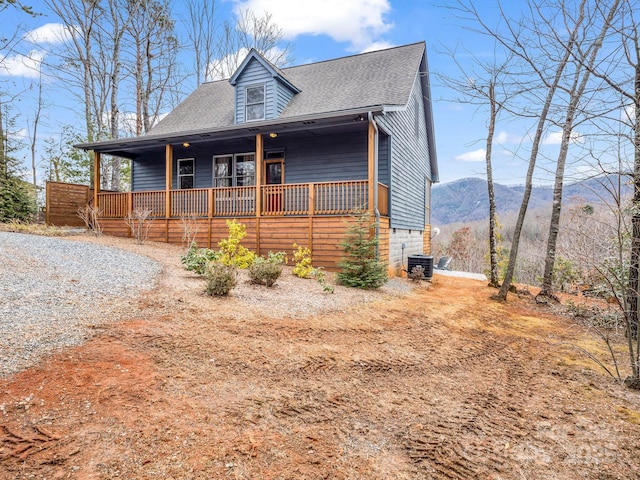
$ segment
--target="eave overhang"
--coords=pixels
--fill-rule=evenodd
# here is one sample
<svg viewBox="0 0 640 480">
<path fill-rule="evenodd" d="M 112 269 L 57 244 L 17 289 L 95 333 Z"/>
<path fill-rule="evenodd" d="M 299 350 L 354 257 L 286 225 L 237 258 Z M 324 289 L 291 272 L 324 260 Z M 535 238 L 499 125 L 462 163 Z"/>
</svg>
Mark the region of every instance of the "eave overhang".
<svg viewBox="0 0 640 480">
<path fill-rule="evenodd" d="M 214 129 L 199 129 L 162 135 L 147 135 L 138 137 L 77 144 L 73 147 L 116 156 L 133 159 L 143 152 L 162 147 L 166 145 L 195 144 L 227 140 L 242 137 L 254 136 L 258 134 L 268 134 L 272 132 L 283 133 L 353 124 L 354 122 L 365 121 L 368 113 L 377 114 L 383 113 L 386 108 L 383 104 L 362 108 L 319 114 L 272 120 L 231 125 Z"/>
</svg>

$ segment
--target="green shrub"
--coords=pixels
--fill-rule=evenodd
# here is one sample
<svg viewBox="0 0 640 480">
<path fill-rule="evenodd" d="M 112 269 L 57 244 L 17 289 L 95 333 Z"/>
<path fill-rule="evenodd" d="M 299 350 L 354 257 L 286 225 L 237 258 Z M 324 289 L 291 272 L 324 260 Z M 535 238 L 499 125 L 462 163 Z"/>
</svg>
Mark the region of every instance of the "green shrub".
<svg viewBox="0 0 640 480">
<path fill-rule="evenodd" d="M 243 269 L 247 268 L 255 261 L 256 254 L 240 244 L 241 240 L 246 236 L 246 226 L 239 223 L 234 219 L 226 222 L 229 232 L 228 238 L 222 240 L 217 244 L 220 248 L 220 253 L 219 260 L 226 265 L 233 265 Z"/>
<path fill-rule="evenodd" d="M 267 258 L 259 256 L 255 258 L 254 262 L 250 265 L 248 270 L 251 283 L 265 285 L 268 287 L 272 286 L 282 274 L 283 267 L 286 262 L 286 252 L 281 252 L 275 253 L 269 252 L 268 257 Z"/>
<path fill-rule="evenodd" d="M 335 290 L 333 286 L 327 282 L 324 271 L 321 266 L 312 270 L 312 273 L 315 277 L 317 281 L 322 287 L 324 292 L 333 294 Z"/>
<path fill-rule="evenodd" d="M 207 284 L 206 293 L 212 296 L 226 296 L 237 284 L 237 268 L 233 265 L 226 265 L 218 261 L 209 261 L 206 265 L 204 272 L 204 276 Z"/>
<path fill-rule="evenodd" d="M 311 251 L 309 248 L 300 246 L 295 243 L 292 246 L 296 249 L 293 254 L 293 257 L 295 264 L 292 271 L 293 274 L 301 278 L 309 278 L 313 273 L 314 269 L 312 263 Z"/>
<path fill-rule="evenodd" d="M 219 253 L 213 250 L 205 248 L 199 249 L 197 246 L 196 242 L 192 242 L 189 249 L 186 254 L 181 257 L 181 261 L 187 271 L 191 271 L 199 275 L 204 275 L 206 266 L 208 262 L 215 261 L 219 258 Z"/>
<path fill-rule="evenodd" d="M 341 270 L 336 277 L 340 284 L 347 286 L 365 289 L 377 289 L 386 283 L 388 279 L 387 269 L 384 263 L 380 262 L 376 257 L 377 238 L 372 234 L 374 226 L 369 213 L 365 213 L 358 216 L 355 223 L 349 226 L 345 239 L 340 244 L 344 251 L 343 259 L 337 264 Z"/>
</svg>

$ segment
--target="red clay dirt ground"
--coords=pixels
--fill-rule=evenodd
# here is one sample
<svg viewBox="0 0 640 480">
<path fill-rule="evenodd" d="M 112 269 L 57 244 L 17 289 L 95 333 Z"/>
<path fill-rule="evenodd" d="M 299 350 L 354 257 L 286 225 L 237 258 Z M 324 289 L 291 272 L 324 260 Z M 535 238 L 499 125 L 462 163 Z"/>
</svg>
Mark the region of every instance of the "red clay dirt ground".
<svg viewBox="0 0 640 480">
<path fill-rule="evenodd" d="M 265 304 L 243 308 L 242 298 L 214 299 L 203 296 L 203 281 L 180 269 L 178 248 L 156 243 L 141 247 L 119 240 L 118 246 L 150 255 L 164 263 L 164 272 L 156 288 L 123 307 L 124 320 L 102 325 L 85 345 L 65 350 L 43 360 L 40 365 L 0 381 L 0 479 L 617 479 L 640 479 L 640 394 L 618 385 L 568 343 L 578 344 L 602 354 L 602 346 L 583 326 L 536 306 L 532 299 L 512 296 L 506 305 L 488 299 L 492 292 L 483 282 L 442 276 L 405 294 L 372 294 L 370 301 L 301 315 L 282 315 L 289 305 L 305 305 L 305 294 L 287 292 L 290 282 L 301 282 L 310 295 L 321 288 L 312 280 L 286 280 L 269 294 Z M 264 296 L 266 287 L 251 287 Z"/>
</svg>

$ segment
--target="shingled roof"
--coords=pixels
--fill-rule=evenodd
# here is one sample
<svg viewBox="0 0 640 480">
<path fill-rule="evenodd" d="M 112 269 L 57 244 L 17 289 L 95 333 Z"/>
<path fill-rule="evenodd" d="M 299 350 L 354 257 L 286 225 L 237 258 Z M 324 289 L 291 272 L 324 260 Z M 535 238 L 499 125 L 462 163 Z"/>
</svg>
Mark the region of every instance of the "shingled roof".
<svg viewBox="0 0 640 480">
<path fill-rule="evenodd" d="M 300 90 L 273 123 L 300 117 L 325 116 L 356 110 L 364 110 L 389 106 L 405 106 L 408 101 L 425 52 L 425 42 L 419 43 L 309 64 L 281 69 L 283 75 Z M 234 88 L 227 79 L 202 84 L 149 132 L 150 136 L 162 135 L 167 136 L 194 131 L 225 129 L 234 125 Z"/>
</svg>

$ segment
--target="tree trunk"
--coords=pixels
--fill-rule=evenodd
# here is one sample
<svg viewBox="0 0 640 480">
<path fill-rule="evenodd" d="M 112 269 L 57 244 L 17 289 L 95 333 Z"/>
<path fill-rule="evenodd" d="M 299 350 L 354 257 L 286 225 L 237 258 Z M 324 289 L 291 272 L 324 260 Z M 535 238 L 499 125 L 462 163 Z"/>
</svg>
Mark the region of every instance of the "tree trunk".
<svg viewBox="0 0 640 480">
<path fill-rule="evenodd" d="M 628 285 L 626 293 L 627 313 L 627 321 L 628 329 L 627 334 L 631 356 L 631 364 L 633 377 L 640 382 L 640 369 L 639 360 L 640 336 L 638 336 L 638 303 L 640 287 L 640 61 L 635 66 L 635 107 L 634 146 L 634 169 L 632 174 L 634 191 L 632 202 L 632 236 Z M 634 338 L 639 340 L 634 349 Z"/>
<path fill-rule="evenodd" d="M 486 145 L 486 159 L 487 183 L 489 203 L 489 240 L 490 262 L 490 276 L 489 285 L 496 288 L 499 286 L 496 228 L 496 213 L 495 196 L 492 172 L 492 144 L 494 136 L 497 113 L 498 109 L 495 96 L 495 84 L 493 80 L 489 84 L 490 115 Z"/>
<path fill-rule="evenodd" d="M 562 135 L 561 146 L 558 157 L 554 185 L 554 189 L 551 219 L 545 259 L 545 267 L 542 288 L 536 299 L 559 301 L 553 291 L 553 275 L 556 258 L 557 240 L 559 232 L 562 206 L 563 186 L 566 162 L 574 123 L 579 103 L 585 91 L 592 69 L 605 36 L 610 27 L 619 5 L 619 0 L 615 0 L 611 6 L 598 36 L 592 41 L 587 50 L 588 58 L 585 66 L 584 57 L 576 58 L 577 65 L 573 84 L 570 90 L 570 99 L 565 118 Z M 581 5 L 581 16 L 584 16 L 584 5 Z"/>
<path fill-rule="evenodd" d="M 548 89 L 544 104 L 539 116 L 535 135 L 532 143 L 532 147 L 525 182 L 525 188 L 521 205 L 514 230 L 511 250 L 506 274 L 496 298 L 502 301 L 506 300 L 507 296 L 513 277 L 517 260 L 519 244 L 523 226 L 533 185 L 533 175 L 545 124 L 552 104 L 553 99 L 557 90 L 564 71 L 573 53 L 578 32 L 584 19 L 583 11 L 586 0 L 582 0 L 580 6 L 581 15 L 577 19 L 568 41 L 563 58 L 558 63 L 554 78 Z"/>
</svg>

